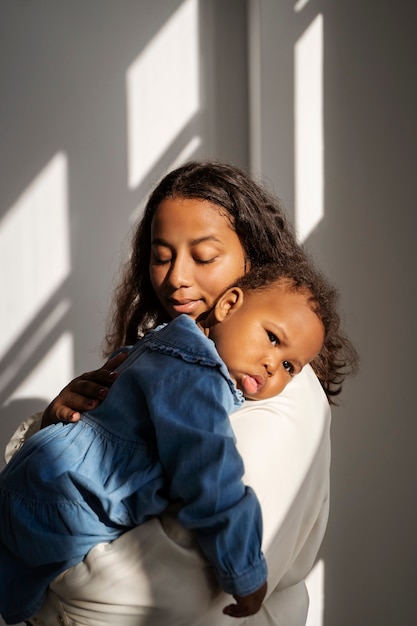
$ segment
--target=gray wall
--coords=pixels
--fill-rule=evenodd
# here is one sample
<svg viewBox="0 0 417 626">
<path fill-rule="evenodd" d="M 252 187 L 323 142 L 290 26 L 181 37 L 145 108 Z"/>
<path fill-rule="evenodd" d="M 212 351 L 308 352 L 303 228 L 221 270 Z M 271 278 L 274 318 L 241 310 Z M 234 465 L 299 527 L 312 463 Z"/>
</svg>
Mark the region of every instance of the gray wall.
<svg viewBox="0 0 417 626">
<path fill-rule="evenodd" d="M 127 183 L 126 106 L 125 79 L 127 70 L 181 5 L 181 0 L 123 0 L 117 3 L 112 0 L 68 1 L 40 0 L 35 3 L 7 0 L 0 4 L 0 122 L 1 126 L 0 219 L 7 217 L 19 196 L 58 151 L 64 152 L 68 159 L 69 240 L 72 271 L 6 353 L 0 355 L 0 405 L 8 404 L 1 414 L 1 448 L 21 416 L 45 406 L 46 398 L 8 402 L 22 381 L 35 369 L 57 339 L 67 330 L 74 337 L 73 374 L 95 368 L 102 362 L 101 349 L 106 314 L 120 263 L 128 247 L 132 216 L 154 185 L 194 135 L 199 135 L 201 143 L 191 156 L 214 157 L 248 166 L 246 54 L 246 6 L 238 0 L 223 5 L 219 0 L 203 2 L 199 12 L 198 36 L 200 43 L 199 77 L 201 96 L 201 107 L 166 147 L 159 159 L 137 187 L 130 190 Z M 42 322 L 64 298 L 69 300 L 69 310 L 56 325 L 51 326 L 35 352 L 27 359 L 18 358 L 30 338 L 40 334 Z M 13 276 L 13 268 L 33 262 L 24 256 L 17 240 L 8 266 L 0 271 Z M 187 95 L 166 92 L 166 110 L 171 107 L 173 100 Z M 143 98 L 152 96 L 152 84 L 143 85 Z M 0 305 L 1 320 L 14 314 Z M 43 224 L 52 242 L 54 234 Z M 26 305 L 25 293 L 19 302 Z M 7 326 L 0 331 L 8 335 Z"/>
<path fill-rule="evenodd" d="M 333 414 L 332 506 L 329 527 L 321 555 L 325 564 L 325 607 L 323 626 L 416 625 L 417 617 L 415 598 L 417 509 L 415 495 L 417 423 L 412 395 L 415 347 L 415 230 L 417 114 L 415 21 L 417 11 L 410 0 L 401 3 L 311 0 L 300 13 L 294 13 L 292 3 L 261 0 L 263 15 L 263 88 L 261 133 L 262 173 L 293 210 L 293 45 L 315 13 L 322 12 L 324 23 L 325 217 L 306 242 L 322 265 L 340 286 L 347 327 L 362 356 L 361 374 L 347 385 L 342 404 Z M 213 156 L 245 166 L 249 161 L 245 2 L 204 0 L 201 13 L 201 77 L 204 97 L 202 109 L 171 145 L 140 187 L 130 191 L 126 184 L 124 72 L 181 1 L 138 0 L 73 2 L 5 0 L 0 4 L 1 124 L 0 211 L 5 212 L 57 148 L 67 151 L 71 166 L 69 183 L 72 273 L 53 298 L 69 297 L 71 305 L 64 319 L 0 393 L 3 405 L 0 433 L 2 448 L 18 419 L 40 406 L 43 400 L 10 404 L 6 401 L 63 329 L 74 334 L 74 373 L 94 367 L 100 360 L 98 351 L 111 289 L 132 212 L 195 130 L 204 138 L 196 156 Z M 3 370 L 13 358 L 13 349 L 0 357 Z M 11 259 L 9 273 L 19 261 L 19 247 L 16 241 L 16 259 Z M 35 318 L 25 333 L 35 331 L 42 320 Z"/>
<path fill-rule="evenodd" d="M 326 26 L 326 202 L 330 218 L 313 238 L 313 244 L 323 262 L 342 286 L 348 320 L 362 357 L 361 375 L 353 385 L 342 411 L 335 413 L 333 425 L 333 503 L 331 521 L 323 555 L 328 564 L 326 582 L 326 624 L 342 626 L 346 624 L 399 624 L 409 626 L 417 623 L 416 601 L 417 509 L 415 480 L 416 472 L 417 411 L 413 394 L 417 340 L 416 329 L 416 204 L 417 88 L 413 78 L 417 57 L 414 27 L 417 15 L 415 4 L 407 0 L 399 6 L 387 0 L 376 3 L 344 2 L 323 4 Z"/>
<path fill-rule="evenodd" d="M 414 26 L 417 16 L 415 4 L 408 0 L 398 5 L 386 0 L 375 2 L 312 0 L 297 14 L 290 3 L 260 0 L 261 11 L 263 90 L 260 137 L 262 170 L 292 209 L 294 200 L 293 139 L 293 48 L 295 42 L 318 13 L 323 16 L 324 44 L 325 217 L 306 242 L 321 264 L 341 288 L 346 323 L 362 357 L 360 375 L 347 385 L 342 406 L 333 411 L 332 498 L 330 522 L 321 555 L 325 565 L 325 599 L 324 626 L 415 625 L 417 621 L 416 601 L 417 511 L 415 482 L 417 427 L 414 388 L 416 337 L 416 241 L 417 89 L 414 77 L 417 57 Z"/>
<path fill-rule="evenodd" d="M 246 4 L 238 0 L 205 0 L 199 10 L 199 72 L 201 107 L 173 139 L 139 186 L 129 190 L 127 182 L 126 111 L 125 79 L 127 70 L 182 4 L 181 0 L 38 0 L 34 2 L 3 0 L 0 5 L 0 229 L 13 204 L 58 150 L 66 153 L 68 160 L 69 233 L 71 273 L 27 326 L 5 354 L 0 354 L 0 447 L 1 451 L 21 419 L 44 407 L 51 398 L 39 397 L 9 399 L 20 385 L 38 366 L 56 340 L 67 331 L 73 336 L 73 372 L 78 374 L 102 363 L 100 348 L 104 332 L 104 324 L 113 286 L 123 253 L 127 248 L 132 216 L 149 192 L 193 136 L 198 135 L 202 143 L 190 156 L 216 158 L 249 166 L 248 139 Z M 20 359 L 30 339 L 41 334 L 43 320 L 64 300 L 69 300 L 69 307 L 62 319 L 51 325 L 38 346 L 26 359 Z M 24 258 L 17 239 L 9 265 L 0 269 L 10 275 L 16 267 L 32 261 Z M 167 113 L 174 99 L 187 96 L 166 91 Z M 143 97 L 152 96 L 152 84 L 143 85 Z M 0 302 L 0 317 L 8 318 Z M 8 334 L 6 323 L 0 332 Z"/>
</svg>

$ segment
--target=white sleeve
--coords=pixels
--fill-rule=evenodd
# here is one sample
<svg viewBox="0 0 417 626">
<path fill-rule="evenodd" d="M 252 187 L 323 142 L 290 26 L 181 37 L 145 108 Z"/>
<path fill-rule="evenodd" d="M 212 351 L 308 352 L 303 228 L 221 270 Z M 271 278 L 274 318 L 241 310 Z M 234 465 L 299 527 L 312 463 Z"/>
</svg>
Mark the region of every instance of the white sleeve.
<svg viewBox="0 0 417 626">
<path fill-rule="evenodd" d="M 271 400 L 247 402 L 242 409 L 231 416 L 239 450 L 245 462 L 245 482 L 254 488 L 261 504 L 263 519 L 263 547 L 268 565 L 268 596 L 260 613 L 242 623 L 248 626 L 264 626 L 283 623 L 287 626 L 303 626 L 307 615 L 308 597 L 304 581 L 314 563 L 326 529 L 329 507 L 330 433 L 330 408 L 324 393 L 309 365 L 287 386 L 283 393 Z M 215 608 L 196 622 L 194 626 L 208 626 L 213 623 Z M 230 622 L 219 619 L 216 624 L 225 626 Z M 219 612 L 221 600 L 216 607 Z"/>
<path fill-rule="evenodd" d="M 324 533 L 328 515 L 330 454 L 330 408 L 324 393 L 312 370 L 308 365 L 287 387 L 282 394 L 268 401 L 249 402 L 237 413 L 232 415 L 232 422 L 237 438 L 237 444 L 245 462 L 245 482 L 254 488 L 261 503 L 263 516 L 263 547 L 267 555 L 269 568 L 269 583 L 272 588 L 286 586 L 297 583 L 308 574 L 313 564 Z"/>
<path fill-rule="evenodd" d="M 22 422 L 12 436 L 5 449 L 4 457 L 7 464 L 13 456 L 22 446 L 24 442 L 34 434 L 40 430 L 43 412 L 39 412 L 34 414 Z"/>
<path fill-rule="evenodd" d="M 245 463 L 245 479 L 256 491 L 261 503 L 264 528 L 263 545 L 269 568 L 268 596 L 260 612 L 248 620 L 232 618 L 222 614 L 223 607 L 230 602 L 230 597 L 219 591 L 212 572 L 193 544 L 193 537 L 168 516 L 162 521 L 155 519 L 126 533 L 110 544 L 101 544 L 92 549 L 83 562 L 68 570 L 51 584 L 48 598 L 38 615 L 49 626 L 46 616 L 57 606 L 77 624 L 93 624 L 97 626 L 111 622 L 109 615 L 117 616 L 118 626 L 144 626 L 150 623 L 154 626 L 233 626 L 270 626 L 283 623 L 287 626 L 304 626 L 308 602 L 304 579 L 313 565 L 324 534 L 328 513 L 330 447 L 329 435 L 330 419 L 329 405 L 317 379 L 308 365 L 281 394 L 272 400 L 249 402 L 231 417 L 239 448 Z"/>
</svg>

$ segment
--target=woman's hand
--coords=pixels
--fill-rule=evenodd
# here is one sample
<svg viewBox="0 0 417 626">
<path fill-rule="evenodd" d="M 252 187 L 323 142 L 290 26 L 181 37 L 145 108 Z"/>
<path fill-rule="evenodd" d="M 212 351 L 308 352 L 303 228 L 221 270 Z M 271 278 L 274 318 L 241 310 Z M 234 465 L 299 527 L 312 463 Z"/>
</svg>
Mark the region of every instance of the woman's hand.
<svg viewBox="0 0 417 626">
<path fill-rule="evenodd" d="M 80 412 L 91 410 L 97 407 L 106 396 L 109 389 L 117 377 L 117 372 L 113 371 L 126 359 L 127 352 L 122 352 L 108 361 L 99 369 L 92 372 L 85 373 L 71 381 L 50 404 L 45 410 L 43 415 L 41 428 L 59 422 L 77 422 L 80 418 Z"/>
<path fill-rule="evenodd" d="M 236 601 L 236 604 L 232 604 L 227 606 L 223 609 L 223 613 L 236 618 L 246 617 L 257 613 L 261 607 L 267 591 L 267 581 L 261 587 L 251 594 L 244 596 L 232 595 Z"/>
</svg>

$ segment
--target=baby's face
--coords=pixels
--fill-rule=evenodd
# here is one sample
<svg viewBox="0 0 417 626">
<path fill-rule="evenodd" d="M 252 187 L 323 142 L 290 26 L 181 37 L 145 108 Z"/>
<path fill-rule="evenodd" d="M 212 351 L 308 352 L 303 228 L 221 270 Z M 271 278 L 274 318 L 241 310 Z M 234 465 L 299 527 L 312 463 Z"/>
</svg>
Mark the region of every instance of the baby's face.
<svg viewBox="0 0 417 626">
<path fill-rule="evenodd" d="M 285 283 L 277 282 L 269 288 L 254 292 L 246 292 L 241 306 L 232 311 L 224 320 L 212 329 L 210 336 L 214 341 L 220 355 L 225 362 L 233 379 L 246 398 L 259 400 L 272 397 L 280 393 L 295 375 L 299 373 L 306 364 L 311 362 L 321 350 L 324 339 L 324 328 L 322 322 L 312 310 L 308 300 L 309 292 L 291 291 Z"/>
</svg>

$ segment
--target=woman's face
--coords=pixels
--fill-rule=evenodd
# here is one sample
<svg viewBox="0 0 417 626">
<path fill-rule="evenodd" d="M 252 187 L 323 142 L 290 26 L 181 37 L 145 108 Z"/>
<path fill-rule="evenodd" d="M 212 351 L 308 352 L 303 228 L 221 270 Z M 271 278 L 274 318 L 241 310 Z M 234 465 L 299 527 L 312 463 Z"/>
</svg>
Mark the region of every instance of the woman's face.
<svg viewBox="0 0 417 626">
<path fill-rule="evenodd" d="M 160 302 L 170 318 L 174 318 L 183 313 L 194 319 L 211 309 L 218 296 L 231 284 L 245 273 L 245 254 L 239 239 L 221 208 L 205 200 L 181 198 L 166 198 L 159 205 L 154 216 L 151 229 L 151 243 L 150 276 L 153 287 Z"/>
</svg>

